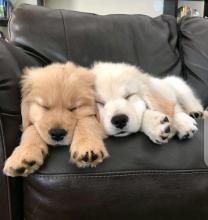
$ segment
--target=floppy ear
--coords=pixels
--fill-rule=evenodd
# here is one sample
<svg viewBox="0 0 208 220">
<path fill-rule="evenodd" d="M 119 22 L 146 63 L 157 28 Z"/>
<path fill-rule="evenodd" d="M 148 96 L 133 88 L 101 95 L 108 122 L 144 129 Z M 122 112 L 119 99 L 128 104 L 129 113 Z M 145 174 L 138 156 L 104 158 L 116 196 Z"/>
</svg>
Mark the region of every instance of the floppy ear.
<svg viewBox="0 0 208 220">
<path fill-rule="evenodd" d="M 21 94 L 22 98 L 21 105 L 22 125 L 23 132 L 27 127 L 29 127 L 31 124 L 29 116 L 29 96 L 32 89 L 32 81 L 30 75 L 30 74 L 32 70 L 27 68 L 26 68 L 22 70 L 24 71 L 23 72 L 21 80 Z"/>
<path fill-rule="evenodd" d="M 100 116 L 99 111 L 97 107 L 97 103 L 96 105 L 96 117 L 99 123 L 100 123 Z"/>
<path fill-rule="evenodd" d="M 153 90 L 151 92 L 147 91 L 144 95 L 144 99 L 150 109 L 159 111 L 168 115 L 171 117 L 173 116 L 176 102 L 172 102 L 163 97 L 162 96 L 162 95 Z"/>
</svg>

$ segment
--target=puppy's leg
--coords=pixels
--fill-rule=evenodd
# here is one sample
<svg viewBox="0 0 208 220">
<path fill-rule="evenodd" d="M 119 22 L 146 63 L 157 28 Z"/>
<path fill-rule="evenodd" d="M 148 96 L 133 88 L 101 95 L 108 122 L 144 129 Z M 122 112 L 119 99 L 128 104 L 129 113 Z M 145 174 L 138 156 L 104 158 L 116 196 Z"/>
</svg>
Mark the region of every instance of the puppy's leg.
<svg viewBox="0 0 208 220">
<path fill-rule="evenodd" d="M 19 146 L 15 148 L 11 156 L 6 160 L 5 165 L 3 170 L 5 174 L 12 177 L 19 176 L 26 176 L 32 173 L 38 169 L 43 163 L 44 159 L 48 152 L 48 148 L 44 141 L 41 138 L 35 127 L 32 125 L 27 128 L 22 135 L 21 141 Z"/>
<path fill-rule="evenodd" d="M 194 134 L 198 131 L 197 124 L 197 123 L 194 118 L 193 118 L 183 111 L 182 107 L 178 104 L 177 104 L 175 108 L 175 113 L 173 119 L 173 123 L 175 128 L 177 132 L 177 135 L 179 139 L 188 139 L 192 138 Z"/>
<path fill-rule="evenodd" d="M 160 112 L 148 109 L 144 112 L 142 125 L 141 129 L 154 143 L 159 144 L 167 143 L 170 138 L 174 135 L 174 130 L 172 129 L 171 122 L 171 118 L 164 114 Z"/>
<path fill-rule="evenodd" d="M 91 116 L 91 117 L 84 118 L 79 120 L 75 129 L 73 138 L 72 143 L 70 147 L 70 151 L 71 159 L 69 159 L 79 167 L 87 167 L 89 166 L 94 167 L 99 163 L 100 163 L 106 158 L 109 156 L 107 151 L 104 145 L 103 139 L 104 137 L 104 133 L 102 128 L 95 116 Z"/>
<path fill-rule="evenodd" d="M 185 81 L 177 77 L 172 76 L 165 78 L 165 82 L 166 80 L 174 90 L 175 93 L 178 101 L 182 106 L 187 114 L 188 114 L 194 118 L 199 118 L 203 117 L 203 107 L 200 101 L 195 95 L 192 90 Z"/>
</svg>

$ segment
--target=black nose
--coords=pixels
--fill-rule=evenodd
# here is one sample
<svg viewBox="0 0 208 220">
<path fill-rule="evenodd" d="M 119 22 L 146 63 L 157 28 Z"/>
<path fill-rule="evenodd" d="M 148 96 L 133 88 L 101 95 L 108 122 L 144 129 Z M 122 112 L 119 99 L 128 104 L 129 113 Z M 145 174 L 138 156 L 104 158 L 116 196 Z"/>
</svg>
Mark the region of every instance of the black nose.
<svg viewBox="0 0 208 220">
<path fill-rule="evenodd" d="M 67 132 L 65 129 L 59 128 L 53 128 L 49 130 L 49 133 L 52 139 L 56 141 L 60 141 L 63 140 L 64 136 L 68 133 Z"/>
<path fill-rule="evenodd" d="M 128 116 L 124 114 L 118 114 L 120 115 L 116 115 L 112 117 L 111 122 L 115 127 L 121 129 L 125 127 L 128 121 Z"/>
</svg>

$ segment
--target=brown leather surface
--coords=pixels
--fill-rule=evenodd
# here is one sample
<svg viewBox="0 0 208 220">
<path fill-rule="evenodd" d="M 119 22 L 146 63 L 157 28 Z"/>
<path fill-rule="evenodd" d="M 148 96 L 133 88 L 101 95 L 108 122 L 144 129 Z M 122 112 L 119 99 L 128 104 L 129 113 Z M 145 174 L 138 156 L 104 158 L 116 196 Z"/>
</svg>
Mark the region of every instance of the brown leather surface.
<svg viewBox="0 0 208 220">
<path fill-rule="evenodd" d="M 1 192 L 0 201 L 0 209 L 5 211 L 1 211 L 0 215 L 0 219 L 11 219 L 10 216 L 11 215 L 10 210 L 10 197 L 8 191 L 9 191 L 8 182 L 8 178 L 2 174 L 2 172 L 0 174 L 0 189 L 2 193 Z M 1 119 L 0 122 L 0 132 L 1 130 L 0 137 L 0 168 L 2 171 L 5 157 L 5 147 L 3 134 L 2 121 Z"/>
<path fill-rule="evenodd" d="M 185 219 L 194 220 L 207 219 L 208 211 L 207 207 L 208 201 L 207 190 L 208 174 L 201 172 L 168 172 L 162 171 L 160 172 L 154 172 L 118 173 L 82 175 L 38 175 L 25 179 L 24 186 L 24 193 L 25 197 L 24 208 L 25 217 L 29 220 L 55 220 L 59 219 L 64 220 L 90 220 L 113 220 L 117 219 L 124 220 L 135 220 L 139 219 L 146 220 L 187 220 Z"/>
<path fill-rule="evenodd" d="M 48 219 L 52 220 L 58 218 L 65 220 L 70 219 L 96 219 L 122 219 L 127 220 L 140 219 L 151 220 L 155 219 L 164 220 L 175 219 L 179 220 L 190 219 L 200 219 L 208 214 L 207 204 L 208 200 L 208 170 L 207 166 L 204 162 L 204 123 L 198 121 L 200 130 L 196 136 L 191 140 L 184 141 L 180 142 L 175 139 L 171 140 L 169 144 L 160 146 L 153 144 L 142 134 L 136 134 L 128 138 L 107 138 L 106 143 L 111 157 L 102 164 L 95 168 L 81 169 L 69 163 L 68 147 L 62 147 L 52 148 L 48 157 L 44 165 L 36 174 L 24 179 L 24 214 L 27 220 L 39 219 L 41 220 Z"/>
<path fill-rule="evenodd" d="M 199 96 L 202 100 L 205 106 L 208 106 L 208 67 L 208 37 L 207 39 L 208 33 L 208 20 L 200 17 L 189 17 L 187 16 L 182 18 L 179 24 L 179 28 L 180 32 L 179 31 L 180 40 L 181 54 L 183 61 L 183 75 L 187 80 L 192 87 L 196 88 L 197 92 Z"/>
<path fill-rule="evenodd" d="M 23 50 L 18 48 L 14 46 L 10 43 L 5 42 L 4 40 L 0 39 L 0 74 L 0 113 L 13 114 L 19 114 L 20 112 L 20 96 L 19 81 L 22 69 L 27 66 L 37 66 L 38 62 L 31 57 L 24 53 Z"/>
<path fill-rule="evenodd" d="M 49 154 L 44 164 L 38 172 L 38 173 L 43 175 L 54 174 L 83 174 L 117 172 L 139 171 L 150 170 L 154 171 L 159 170 L 190 170 L 203 169 L 207 170 L 207 166 L 204 161 L 204 121 L 198 120 L 199 131 L 192 140 L 180 141 L 176 138 L 170 140 L 168 144 L 161 145 L 157 145 L 150 141 L 144 134 L 140 133 L 134 134 L 128 137 L 110 137 L 105 140 L 106 145 L 111 156 L 101 164 L 95 168 L 88 168 L 82 169 L 78 168 L 74 165 L 69 163 L 69 159 L 68 146 L 55 147 L 51 147 Z"/>
<path fill-rule="evenodd" d="M 18 178 L 14 179 L 7 178 L 2 172 L 3 167 L 5 159 L 10 155 L 14 148 L 18 145 L 20 136 L 20 127 L 21 123 L 20 108 L 20 102 L 19 79 L 22 69 L 26 66 L 36 66 L 39 64 L 35 60 L 23 52 L 21 49 L 17 48 L 10 43 L 5 42 L 4 40 L 0 40 L 0 171 L 1 169 L 0 176 L 0 219 L 3 220 L 11 219 L 16 220 L 22 220 L 22 180 Z"/>
<path fill-rule="evenodd" d="M 83 66 L 89 66 L 96 60 L 103 61 L 126 62 L 140 66 L 145 70 L 157 75 L 172 74 L 180 75 L 181 69 L 181 63 L 177 47 L 177 24 L 175 18 L 166 15 L 153 18 L 143 15 L 108 15 L 104 16 L 87 13 L 63 10 L 51 9 L 23 4 L 14 11 L 9 26 L 11 39 L 14 43 L 23 48 L 29 53 L 44 59 L 47 62 L 63 62 L 67 60 L 71 60 Z"/>
<path fill-rule="evenodd" d="M 0 118 L 0 170 L 1 168 L 0 177 L 0 213 L 0 219 L 5 220 L 9 219 L 7 220 L 13 219 L 18 220 L 22 218 L 22 185 L 21 181 L 23 181 L 19 178 L 13 179 L 9 178 L 4 175 L 3 175 L 2 171 L 4 164 L 5 158 L 7 158 L 11 153 L 14 147 L 18 145 L 19 141 L 20 133 L 19 127 L 21 122 L 21 117 L 18 115 L 12 115 L 0 113 Z"/>
</svg>

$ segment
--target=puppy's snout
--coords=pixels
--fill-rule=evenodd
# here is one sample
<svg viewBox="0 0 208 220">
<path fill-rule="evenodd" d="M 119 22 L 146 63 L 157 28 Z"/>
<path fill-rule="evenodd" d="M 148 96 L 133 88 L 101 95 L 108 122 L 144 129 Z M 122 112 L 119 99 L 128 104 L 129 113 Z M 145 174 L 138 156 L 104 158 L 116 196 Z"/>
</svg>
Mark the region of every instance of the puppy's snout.
<svg viewBox="0 0 208 220">
<path fill-rule="evenodd" d="M 128 116 L 124 114 L 118 114 L 120 115 L 116 115 L 112 117 L 111 122 L 115 127 L 121 129 L 125 127 L 128 121 Z"/>
<path fill-rule="evenodd" d="M 49 130 L 49 134 L 53 140 L 58 141 L 59 141 L 63 140 L 65 136 L 67 133 L 67 131 L 65 129 L 61 128 L 53 128 Z"/>
</svg>

